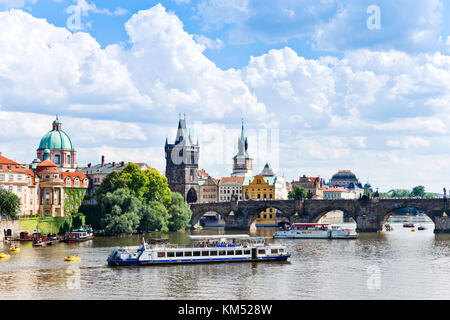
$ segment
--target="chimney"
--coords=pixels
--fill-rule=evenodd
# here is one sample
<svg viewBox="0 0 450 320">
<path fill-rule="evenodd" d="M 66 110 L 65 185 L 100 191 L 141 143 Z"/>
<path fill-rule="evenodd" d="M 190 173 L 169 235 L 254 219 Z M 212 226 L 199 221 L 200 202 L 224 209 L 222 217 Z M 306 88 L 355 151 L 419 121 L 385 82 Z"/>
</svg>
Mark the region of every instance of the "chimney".
<svg viewBox="0 0 450 320">
<path fill-rule="evenodd" d="M 105 161 L 105 157 L 106 156 L 102 155 L 101 160 L 101 166 L 104 166 Z"/>
</svg>

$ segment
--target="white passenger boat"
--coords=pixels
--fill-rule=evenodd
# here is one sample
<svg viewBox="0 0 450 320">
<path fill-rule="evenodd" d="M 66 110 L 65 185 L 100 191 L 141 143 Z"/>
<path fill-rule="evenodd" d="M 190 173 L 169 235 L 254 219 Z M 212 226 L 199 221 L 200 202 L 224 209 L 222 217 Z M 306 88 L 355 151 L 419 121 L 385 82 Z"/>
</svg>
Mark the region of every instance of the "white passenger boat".
<svg viewBox="0 0 450 320">
<path fill-rule="evenodd" d="M 343 228 L 342 226 L 332 225 L 324 223 L 296 223 L 281 228 L 274 234 L 273 238 L 293 238 L 316 239 L 354 239 L 358 236 L 354 229 L 348 228 Z"/>
<path fill-rule="evenodd" d="M 278 261 L 287 260 L 291 255 L 283 245 L 273 245 L 265 243 L 264 238 L 251 238 L 247 235 L 219 235 L 215 236 L 190 236 L 189 238 L 193 241 L 192 245 L 174 245 L 160 239 L 152 241 L 149 243 L 144 242 L 141 247 L 121 248 L 113 251 L 110 255 L 107 260 L 109 266 L 153 265 L 181 263 L 199 263 L 222 262 L 241 262 Z"/>
</svg>

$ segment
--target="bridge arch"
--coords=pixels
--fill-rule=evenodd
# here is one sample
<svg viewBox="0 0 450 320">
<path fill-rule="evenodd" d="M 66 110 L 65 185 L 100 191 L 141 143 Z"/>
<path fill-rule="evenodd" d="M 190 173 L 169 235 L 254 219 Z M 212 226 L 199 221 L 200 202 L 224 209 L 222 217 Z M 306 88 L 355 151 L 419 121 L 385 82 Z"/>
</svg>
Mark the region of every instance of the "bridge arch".
<svg viewBox="0 0 450 320">
<path fill-rule="evenodd" d="M 328 206 L 330 207 L 325 207 L 318 210 L 314 213 L 310 215 L 309 219 L 311 223 L 316 223 L 329 212 L 337 211 L 341 211 L 346 215 L 352 218 L 356 221 L 356 216 L 354 210 L 349 210 L 348 208 L 339 206 Z"/>
</svg>

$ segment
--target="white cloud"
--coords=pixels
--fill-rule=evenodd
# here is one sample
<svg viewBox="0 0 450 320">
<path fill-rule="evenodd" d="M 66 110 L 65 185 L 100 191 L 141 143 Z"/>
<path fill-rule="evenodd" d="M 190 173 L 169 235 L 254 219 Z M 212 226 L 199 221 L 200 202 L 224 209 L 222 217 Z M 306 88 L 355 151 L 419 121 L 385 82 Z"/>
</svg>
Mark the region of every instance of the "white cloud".
<svg viewBox="0 0 450 320">
<path fill-rule="evenodd" d="M 194 38 L 197 43 L 209 49 L 216 50 L 221 49 L 224 45 L 223 41 L 220 39 L 213 40 L 203 35 L 194 35 Z"/>
<path fill-rule="evenodd" d="M 371 184 L 384 188 L 409 183 L 407 172 L 416 169 L 417 177 L 424 177 L 437 171 L 427 165 L 442 158 L 442 172 L 450 172 L 450 141 L 446 140 L 450 118 L 450 57 L 443 54 L 410 54 L 398 51 L 355 50 L 346 52 L 341 58 L 327 57 L 316 59 L 306 59 L 288 47 L 251 58 L 247 66 L 240 69 L 222 70 L 204 55 L 206 44 L 201 37 L 187 33 L 179 19 L 160 5 L 133 15 L 125 25 L 130 42 L 127 47 L 117 43 L 102 49 L 96 40 L 85 32 L 72 33 L 19 10 L 0 12 L 0 124 L 5 130 L 0 139 L 3 152 L 30 162 L 41 137 L 48 130 L 54 114 L 59 114 L 77 149 L 80 163 L 97 162 L 100 155 L 106 153 L 107 159 L 145 161 L 161 170 L 164 166 L 163 146 L 166 134 L 172 141 L 178 112 L 186 112 L 191 127 L 196 120 L 203 122 L 200 138 L 201 150 L 201 166 L 216 176 L 229 174 L 241 117 L 245 118 L 247 131 L 256 137 L 260 129 L 279 131 L 279 147 L 277 151 L 259 150 L 256 140 L 250 139 L 250 151 L 257 160 L 256 173 L 271 156 L 280 159 L 279 170 L 291 178 L 304 174 L 330 175 L 342 168 L 350 168 L 361 177 L 371 176 Z M 220 143 L 210 137 L 225 133 L 230 137 Z M 429 179 L 430 188 L 440 189 L 438 180 Z M 422 160 L 428 161 L 425 167 L 416 166 Z"/>
</svg>

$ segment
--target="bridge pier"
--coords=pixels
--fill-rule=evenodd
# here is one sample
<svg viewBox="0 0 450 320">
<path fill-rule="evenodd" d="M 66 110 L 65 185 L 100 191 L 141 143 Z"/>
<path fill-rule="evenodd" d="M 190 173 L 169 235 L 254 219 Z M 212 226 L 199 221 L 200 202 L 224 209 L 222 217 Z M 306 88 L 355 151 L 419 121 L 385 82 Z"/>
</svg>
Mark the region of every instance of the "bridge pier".
<svg viewBox="0 0 450 320">
<path fill-rule="evenodd" d="M 361 233 L 366 233 L 382 231 L 382 223 L 381 223 L 376 215 L 361 215 L 357 217 L 356 221 L 357 225 L 356 232 Z"/>
<path fill-rule="evenodd" d="M 446 216 L 435 216 L 434 219 L 435 228 L 434 231 L 435 234 L 450 234 L 450 221 L 449 217 L 445 215 Z"/>
</svg>

